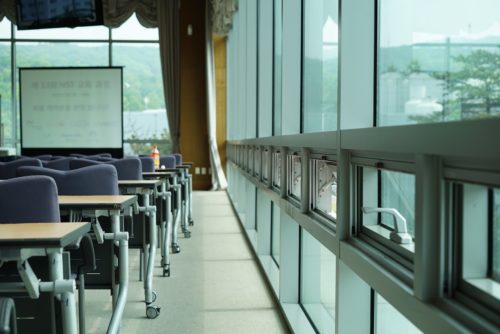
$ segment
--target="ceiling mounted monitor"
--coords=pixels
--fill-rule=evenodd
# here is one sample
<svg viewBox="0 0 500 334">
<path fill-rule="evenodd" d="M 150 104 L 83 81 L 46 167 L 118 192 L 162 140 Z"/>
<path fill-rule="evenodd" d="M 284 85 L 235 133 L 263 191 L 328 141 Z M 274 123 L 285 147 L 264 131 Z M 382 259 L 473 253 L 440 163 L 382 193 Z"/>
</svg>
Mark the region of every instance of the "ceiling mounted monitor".
<svg viewBox="0 0 500 334">
<path fill-rule="evenodd" d="M 17 28 L 21 30 L 50 28 L 65 27 L 73 28 L 80 26 L 103 25 L 102 4 L 101 0 L 17 0 Z"/>
</svg>

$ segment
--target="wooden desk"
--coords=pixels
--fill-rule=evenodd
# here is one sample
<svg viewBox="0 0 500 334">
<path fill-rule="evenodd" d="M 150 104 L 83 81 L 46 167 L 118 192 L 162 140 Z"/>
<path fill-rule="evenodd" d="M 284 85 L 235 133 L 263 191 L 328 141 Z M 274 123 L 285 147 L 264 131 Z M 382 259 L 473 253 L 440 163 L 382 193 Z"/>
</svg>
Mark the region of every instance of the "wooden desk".
<svg viewBox="0 0 500 334">
<path fill-rule="evenodd" d="M 62 248 L 70 244 L 89 231 L 90 227 L 90 223 L 26 223 L 22 224 L 0 224 L 0 248 L 26 247 L 33 248 L 49 248 L 51 247 Z"/>
<path fill-rule="evenodd" d="M 98 243 L 102 244 L 106 240 L 112 240 L 114 245 L 119 247 L 118 263 L 118 267 L 112 266 L 111 284 L 113 312 L 107 331 L 109 333 L 114 333 L 118 332 L 120 326 L 127 297 L 129 280 L 128 275 L 128 241 L 129 237 L 127 232 L 122 231 L 120 224 L 120 217 L 125 210 L 136 204 L 137 200 L 136 196 L 124 195 L 109 195 L 91 196 L 85 195 L 65 196 L 61 195 L 59 198 L 59 205 L 61 210 L 79 211 L 83 213 L 93 213 L 101 215 L 107 215 L 111 217 L 111 233 L 104 233 L 98 222 L 93 224 L 94 230 Z M 110 260 L 115 256 L 114 248 L 110 246 Z M 118 289 L 115 280 L 115 273 L 118 269 Z"/>
<path fill-rule="evenodd" d="M 62 315 L 62 329 L 64 333 L 77 333 L 77 318 L 75 296 L 75 281 L 71 279 L 64 279 L 63 270 L 63 248 L 81 237 L 90 230 L 90 223 L 40 223 L 0 224 L 0 259 L 7 261 L 17 261 L 19 274 L 23 279 L 23 283 L 0 283 L 8 292 L 10 288 L 19 293 L 19 289 L 26 291 L 31 298 L 39 298 L 40 292 L 50 292 L 55 294 L 61 305 Z M 34 256 L 48 256 L 50 282 L 43 282 L 38 279 L 29 265 L 29 259 Z"/>
</svg>

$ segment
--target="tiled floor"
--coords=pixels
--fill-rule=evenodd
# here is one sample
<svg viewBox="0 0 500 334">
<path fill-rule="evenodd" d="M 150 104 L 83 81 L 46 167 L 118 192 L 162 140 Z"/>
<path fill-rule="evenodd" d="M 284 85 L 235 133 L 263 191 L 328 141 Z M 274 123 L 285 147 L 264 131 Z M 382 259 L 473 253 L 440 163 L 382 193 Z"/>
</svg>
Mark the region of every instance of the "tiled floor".
<svg viewBox="0 0 500 334">
<path fill-rule="evenodd" d="M 194 218 L 195 224 L 192 228 L 192 237 L 188 239 L 180 239 L 181 253 L 172 255 L 172 277 L 162 277 L 159 265 L 154 278 L 154 288 L 158 294 L 157 305 L 161 307 L 161 315 L 155 319 L 146 319 L 145 314 L 144 295 L 142 283 L 138 280 L 139 250 L 130 250 L 130 288 L 123 322 L 122 333 L 259 333 L 286 333 L 287 329 L 257 267 L 256 261 L 246 243 L 238 222 L 225 192 L 194 192 Z M 87 291 L 87 333 L 105 333 L 111 312 L 111 299 L 107 291 Z"/>
</svg>

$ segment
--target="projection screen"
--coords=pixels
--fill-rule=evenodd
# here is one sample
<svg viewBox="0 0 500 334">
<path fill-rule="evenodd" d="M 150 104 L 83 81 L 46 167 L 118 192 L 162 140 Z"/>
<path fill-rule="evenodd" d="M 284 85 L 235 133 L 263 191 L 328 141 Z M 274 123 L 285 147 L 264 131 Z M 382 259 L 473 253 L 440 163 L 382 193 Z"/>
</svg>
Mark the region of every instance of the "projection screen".
<svg viewBox="0 0 500 334">
<path fill-rule="evenodd" d="M 19 76 L 20 88 L 21 144 L 23 154 L 30 153 L 43 153 L 67 151 L 122 151 L 123 143 L 122 108 L 122 67 L 96 67 L 88 68 L 76 67 L 74 68 L 20 68 Z"/>
</svg>

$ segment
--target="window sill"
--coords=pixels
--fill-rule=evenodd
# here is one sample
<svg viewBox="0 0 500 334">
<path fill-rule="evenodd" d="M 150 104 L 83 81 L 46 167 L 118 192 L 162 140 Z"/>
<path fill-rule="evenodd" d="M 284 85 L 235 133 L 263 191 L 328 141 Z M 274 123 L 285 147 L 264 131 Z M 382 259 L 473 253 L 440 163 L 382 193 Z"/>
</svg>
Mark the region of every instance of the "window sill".
<svg viewBox="0 0 500 334">
<path fill-rule="evenodd" d="M 399 247 L 413 253 L 415 252 L 415 243 L 407 244 L 398 244 L 390 240 L 390 233 L 391 231 L 384 227 L 380 225 L 364 225 L 362 226 L 382 237 L 387 240 L 390 244 L 394 246 Z"/>
<path fill-rule="evenodd" d="M 495 298 L 500 300 L 500 283 L 488 278 L 474 278 L 470 279 L 466 279 L 466 281 L 470 284 Z"/>
</svg>

